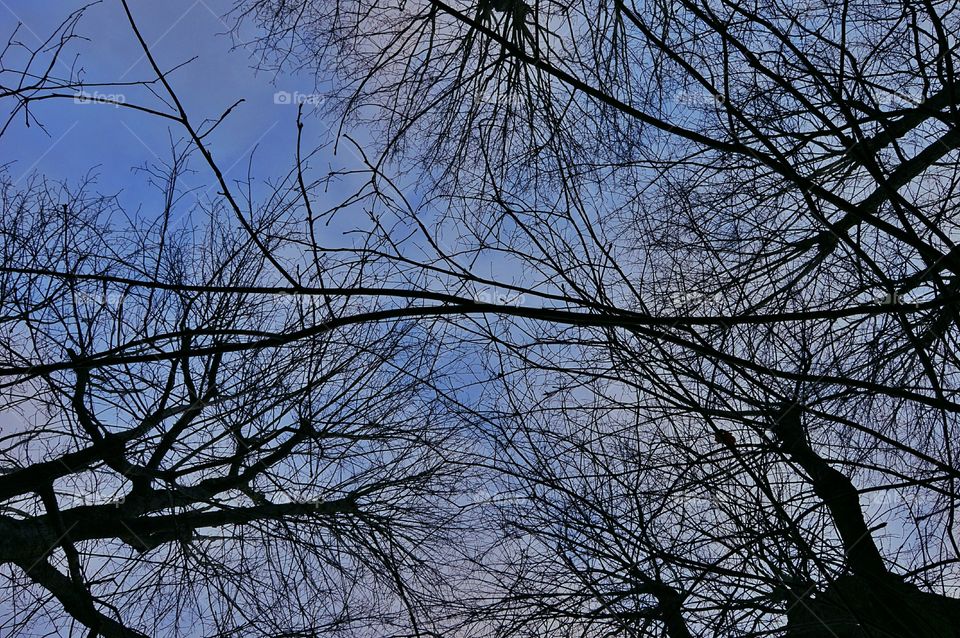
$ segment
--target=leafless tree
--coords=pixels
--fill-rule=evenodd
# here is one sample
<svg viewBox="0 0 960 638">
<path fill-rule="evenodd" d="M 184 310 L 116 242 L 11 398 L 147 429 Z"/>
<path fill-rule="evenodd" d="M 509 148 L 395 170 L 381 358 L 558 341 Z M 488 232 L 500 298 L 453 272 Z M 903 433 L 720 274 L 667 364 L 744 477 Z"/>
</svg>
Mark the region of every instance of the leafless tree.
<svg viewBox="0 0 960 638">
<path fill-rule="evenodd" d="M 467 489 L 470 478 L 457 461 L 465 447 L 458 418 L 441 395 L 454 353 L 439 348 L 444 327 L 405 319 L 411 301 L 386 289 L 376 296 L 358 287 L 384 281 L 389 272 L 361 256 L 334 261 L 314 249 L 281 255 L 289 246 L 310 246 L 310 233 L 290 223 L 315 185 L 305 182 L 297 164 L 264 202 L 244 198 L 226 181 L 203 140 L 223 119 L 194 128 L 164 72 L 156 65 L 156 77 L 138 84 L 166 97 L 157 108 L 124 101 L 113 104 L 167 119 L 185 133 L 166 160 L 143 168 L 158 192 L 144 204 L 159 215 L 130 212 L 115 197 L 100 195 L 89 180 L 66 183 L 0 174 L 2 354 L 3 432 L 0 447 L 0 558 L 4 591 L 0 634 L 13 635 L 191 636 L 428 635 L 438 631 L 427 612 L 450 586 L 433 558 L 457 532 L 453 489 Z M 33 104 L 95 89 L 75 78 L 58 78 L 56 60 L 71 44 L 81 14 L 73 15 L 45 45 L 25 52 L 14 35 L 1 83 L 11 114 L 40 127 Z M 198 160 L 222 191 L 206 199 L 193 197 L 181 180 Z"/>
<path fill-rule="evenodd" d="M 734 0 L 595 3 L 304 2 L 238 1 L 236 16 L 263 28 L 253 44 L 265 66 L 311 61 L 320 76 L 339 80 L 339 113 L 382 132 L 374 168 L 430 176 L 417 207 L 381 207 L 418 225 L 437 253 L 424 267 L 444 269 L 460 285 L 494 284 L 525 299 L 525 313 L 500 308 L 498 322 L 477 321 L 472 331 L 490 346 L 483 415 L 498 451 L 480 462 L 496 476 L 506 502 L 494 509 L 503 524 L 497 558 L 478 565 L 484 624 L 492 618 L 502 635 L 637 635 L 946 636 L 957 632 L 956 446 L 957 224 L 957 5 L 950 2 L 741 2 Z"/>
<path fill-rule="evenodd" d="M 157 172 L 171 206 L 159 220 L 106 221 L 117 205 L 86 190 L 38 182 L 4 190 L 4 376 L 8 403 L 35 421 L 6 436 L 4 547 L 10 587 L 26 598 L 8 617 L 11 628 L 38 622 L 37 610 L 69 616 L 102 635 L 175 632 L 198 616 L 221 634 L 305 635 L 329 630 L 510 636 L 955 636 L 959 628 L 957 524 L 957 252 L 955 248 L 957 164 L 956 5 L 952 3 L 663 1 L 612 3 L 238 0 L 234 15 L 264 69 L 306 64 L 334 91 L 326 107 L 375 141 L 356 144 L 368 179 L 348 202 L 321 210 L 316 195 L 323 186 L 299 147 L 287 180 L 264 202 L 238 196 L 219 170 L 208 135 L 224 118 L 196 125 L 177 98 L 171 72 L 152 56 L 125 1 L 122 5 L 156 75 L 145 80 L 164 102 L 130 106 L 179 125 L 185 140 Z M 196 233 L 169 233 L 178 170 L 195 157 L 219 190 Z M 72 84 L 47 74 L 22 73 L 3 92 L 17 115 Z M 314 230 L 347 207 L 366 211 L 359 242 L 346 249 L 321 245 Z M 65 487 L 85 480 L 123 496 L 122 504 L 64 505 Z M 320 503 L 281 502 L 280 494 L 315 486 Z M 276 303 L 283 292 L 311 300 L 307 310 Z M 115 295 L 117 303 L 83 306 L 91 296 Z"/>
</svg>

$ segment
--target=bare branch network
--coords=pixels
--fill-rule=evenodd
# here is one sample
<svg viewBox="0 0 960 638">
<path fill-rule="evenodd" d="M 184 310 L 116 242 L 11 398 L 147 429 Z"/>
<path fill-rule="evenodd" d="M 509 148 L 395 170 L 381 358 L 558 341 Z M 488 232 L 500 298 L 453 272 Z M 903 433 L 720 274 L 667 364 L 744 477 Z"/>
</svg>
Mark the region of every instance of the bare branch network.
<svg viewBox="0 0 960 638">
<path fill-rule="evenodd" d="M 61 124 L 99 108 L 166 131 L 167 143 L 128 177 L 129 193 L 102 189 L 93 173 L 54 178 L 8 146 L 0 163 L 0 560 L 1 636 L 618 638 L 627 637 L 960 638 L 960 442 L 960 79 L 960 4 L 923 0 L 668 0 L 559 3 L 551 0 L 229 0 L 218 7 L 235 60 L 277 78 L 307 73 L 316 92 L 277 90 L 273 101 L 293 139 L 282 165 L 250 163 L 239 180 L 223 160 L 233 120 L 253 107 L 245 94 L 218 99 L 215 113 L 194 107 L 198 63 L 187 44 L 172 58 L 142 1 L 108 0 L 85 6 L 50 6 L 59 26 L 39 36 L 28 22 L 4 26 L 0 66 L 1 139 L 34 132 L 56 147 Z M 106 77 L 83 61 L 119 37 L 133 46 L 136 79 Z M 124 29 L 100 38 L 94 21 L 109 18 Z"/>
</svg>

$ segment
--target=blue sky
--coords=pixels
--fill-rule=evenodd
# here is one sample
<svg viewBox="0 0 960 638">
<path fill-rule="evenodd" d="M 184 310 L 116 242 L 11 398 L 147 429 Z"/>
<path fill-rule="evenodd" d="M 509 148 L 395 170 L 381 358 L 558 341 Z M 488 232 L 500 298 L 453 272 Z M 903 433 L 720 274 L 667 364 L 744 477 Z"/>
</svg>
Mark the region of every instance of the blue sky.
<svg viewBox="0 0 960 638">
<path fill-rule="evenodd" d="M 260 181 L 286 173 L 294 163 L 297 106 L 275 102 L 277 92 L 315 96 L 313 76 L 256 71 L 249 49 L 235 47 L 228 31 L 231 0 L 176 0 L 164 2 L 133 0 L 130 5 L 145 39 L 162 68 L 170 69 L 194 57 L 198 58 L 169 77 L 195 125 L 207 118 L 216 118 L 237 99 L 245 100 L 208 140 L 217 162 L 230 180 L 245 178 L 250 157 L 254 153 L 254 174 Z M 0 163 L 8 164 L 11 177 L 19 182 L 32 173 L 75 181 L 92 171 L 102 193 L 120 193 L 120 201 L 131 210 L 142 207 L 141 214 L 149 217 L 151 206 L 160 203 L 155 191 L 144 190 L 146 176 L 131 168 L 170 158 L 170 140 L 184 139 L 184 133 L 175 122 L 107 104 L 77 103 L 68 98 L 34 103 L 31 110 L 44 126 L 25 127 L 21 116 L 0 142 Z M 83 69 L 82 78 L 89 82 L 150 80 L 155 77 L 129 25 L 119 0 L 106 0 L 89 8 L 76 31 L 88 40 L 75 41 L 54 72 L 67 77 L 71 64 Z M 20 23 L 16 39 L 33 49 L 52 33 L 65 16 L 85 3 L 73 1 L 0 0 L 0 34 L 6 40 Z M 304 151 L 331 142 L 331 122 L 317 115 L 305 117 Z M 140 87 L 97 89 L 100 94 L 120 95 L 122 101 L 166 110 L 158 99 Z M 314 170 L 356 161 L 343 146 L 336 158 L 329 149 L 320 152 L 310 163 Z M 215 194 L 211 174 L 195 155 L 191 165 L 197 172 L 186 183 Z M 332 203 L 341 192 L 328 194 Z"/>
<path fill-rule="evenodd" d="M 216 119 L 236 100 L 245 100 L 206 141 L 228 182 L 245 179 L 253 153 L 252 173 L 264 196 L 268 187 L 262 185 L 287 174 L 296 162 L 296 98 L 278 104 L 277 95 L 323 98 L 311 71 L 256 71 L 252 49 L 242 46 L 228 33 L 235 24 L 229 14 L 236 0 L 129 0 L 134 17 L 158 64 L 166 71 L 195 58 L 168 77 L 196 127 L 205 119 Z M 76 183 L 89 174 L 95 176 L 97 192 L 116 195 L 127 214 L 147 219 L 156 218 L 162 210 L 163 194 L 148 184 L 148 174 L 133 169 L 171 160 L 170 140 L 186 143 L 186 133 L 176 122 L 105 103 L 76 103 L 72 98 L 32 102 L 31 111 L 43 126 L 26 127 L 21 116 L 0 140 L 0 162 L 16 182 L 23 183 L 32 174 Z M 103 0 L 89 8 L 75 31 L 86 39 L 73 42 L 54 71 L 59 77 L 69 76 L 71 64 L 82 70 L 81 77 L 87 83 L 148 81 L 156 78 L 127 20 L 120 0 Z M 0 37 L 7 39 L 20 23 L 17 39 L 29 48 L 37 48 L 71 12 L 85 5 L 83 0 L 0 0 Z M 343 141 L 334 156 L 333 144 L 338 122 L 312 108 L 309 99 L 304 107 L 304 154 L 319 149 L 309 160 L 308 183 L 332 169 L 363 168 L 352 145 Z M 180 180 L 181 190 L 193 189 L 173 214 L 171 230 L 187 219 L 191 201 L 215 199 L 218 187 L 209 169 L 195 153 L 189 166 L 196 172 Z M 323 246 L 351 245 L 358 235 L 349 232 L 367 226 L 367 215 L 338 214 L 331 224 L 320 229 Z M 172 110 L 143 87 L 89 88 L 86 93 L 118 95 L 123 102 L 167 111 Z M 355 174 L 313 197 L 313 211 L 322 211 L 347 199 L 365 179 Z M 415 208 L 423 202 L 417 173 L 394 177 L 406 200 Z M 514 267 L 480 260 L 472 268 L 491 279 L 514 280 Z M 436 239 L 450 253 L 456 240 L 456 229 L 437 228 L 424 217 Z M 371 153 L 375 153 L 369 131 L 349 128 L 345 130 Z M 409 256 L 433 253 L 419 235 Z M 7 68 L 17 68 L 16 50 L 4 61 Z M 237 39 L 248 39 L 254 32 L 247 32 Z"/>
</svg>

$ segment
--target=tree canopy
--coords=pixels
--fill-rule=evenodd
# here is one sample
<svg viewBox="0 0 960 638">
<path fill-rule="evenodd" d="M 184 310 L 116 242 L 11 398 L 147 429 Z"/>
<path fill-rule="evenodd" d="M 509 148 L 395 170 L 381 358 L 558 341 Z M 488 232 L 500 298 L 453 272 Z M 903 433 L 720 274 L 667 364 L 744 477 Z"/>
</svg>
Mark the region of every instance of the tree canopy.
<svg viewBox="0 0 960 638">
<path fill-rule="evenodd" d="M 266 74 L 296 69 L 314 76 L 323 101 L 296 109 L 297 142 L 283 180 L 231 182 L 217 159 L 218 127 L 244 106 L 230 98 L 221 114 L 191 113 L 177 89 L 182 60 L 158 59 L 138 20 L 138 2 L 114 2 L 153 72 L 148 78 L 95 84 L 58 64 L 83 35 L 85 8 L 71 14 L 42 46 L 26 47 L 13 34 L 0 62 L 0 95 L 10 127 L 41 123 L 36 105 L 90 90 L 135 85 L 147 100 L 99 100 L 168 123 L 178 136 L 150 175 L 165 204 L 157 216 L 134 211 L 81 177 L 67 183 L 0 174 L 0 385 L 5 416 L 0 449 L 0 572 L 11 602 L 0 609 L 4 635 L 170 636 L 637 636 L 935 637 L 960 635 L 957 504 L 960 275 L 958 8 L 953 2 L 672 0 L 557 3 L 549 0 L 236 0 L 227 16 L 237 49 Z M 171 228 L 189 170 L 203 175 L 216 193 L 191 229 Z M 326 171 L 312 162 L 317 147 L 332 140 L 357 152 L 359 168 Z M 320 115 L 336 119 L 329 139 L 310 139 L 303 124 Z M 329 188 L 348 177 L 356 190 L 334 199 Z"/>
</svg>

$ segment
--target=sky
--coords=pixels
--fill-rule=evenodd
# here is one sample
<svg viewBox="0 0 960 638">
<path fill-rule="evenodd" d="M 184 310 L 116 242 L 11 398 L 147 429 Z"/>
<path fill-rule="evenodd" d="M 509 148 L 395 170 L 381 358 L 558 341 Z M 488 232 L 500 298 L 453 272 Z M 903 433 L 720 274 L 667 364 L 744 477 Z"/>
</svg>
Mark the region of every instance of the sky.
<svg viewBox="0 0 960 638">
<path fill-rule="evenodd" d="M 310 70 L 257 71 L 253 49 L 242 45 L 254 32 L 230 33 L 236 22 L 229 14 L 236 0 L 130 0 L 131 11 L 160 68 L 169 70 L 191 61 L 168 76 L 195 127 L 205 119 L 214 120 L 239 99 L 244 100 L 206 141 L 228 182 L 245 179 L 253 156 L 253 174 L 265 196 L 268 182 L 286 175 L 295 164 L 298 102 L 304 102 L 304 154 L 316 150 L 309 163 L 308 182 L 332 169 L 362 169 L 361 158 L 350 143 L 333 144 L 339 121 L 312 107 L 325 98 Z M 97 193 L 116 195 L 125 212 L 146 220 L 156 219 L 162 211 L 163 194 L 148 184 L 149 175 L 138 168 L 171 160 L 171 141 L 184 143 L 186 133 L 178 124 L 156 116 L 94 100 L 85 102 L 67 98 L 31 103 L 31 114 L 41 123 L 26 127 L 22 115 L 0 139 L 0 161 L 17 186 L 38 175 L 75 184 L 86 176 L 94 176 Z M 150 81 L 156 77 L 128 22 L 120 0 L 101 0 L 87 9 L 75 32 L 86 39 L 73 42 L 53 72 L 62 77 L 69 76 L 73 65 L 87 83 Z M 5 40 L 16 31 L 15 39 L 31 50 L 39 46 L 69 14 L 90 0 L 0 0 L 0 36 Z M 168 111 L 172 109 L 142 87 L 92 87 L 84 92 L 88 98 L 107 96 L 117 101 Z M 215 198 L 219 189 L 209 169 L 195 153 L 190 165 L 195 171 L 179 184 L 200 202 Z M 328 247 L 353 243 L 362 217 L 338 215 L 332 224 L 321 229 L 320 243 Z M 312 202 L 314 211 L 323 211 L 347 199 L 360 186 L 361 175 L 335 182 Z M 516 267 L 507 261 L 483 259 L 474 261 L 473 270 L 495 281 L 516 280 Z M 424 203 L 417 176 L 392 174 L 405 199 L 415 207 Z M 430 226 L 436 242 L 448 253 L 456 252 L 456 229 Z M 344 129 L 366 149 L 375 148 L 368 130 Z M 173 213 L 170 230 L 187 221 L 191 207 L 185 204 Z M 16 69 L 25 49 L 11 49 L 3 66 Z M 418 236 L 410 256 L 432 255 L 432 249 Z M 498 299 L 508 293 L 484 288 L 473 292 L 482 300 Z"/>
<path fill-rule="evenodd" d="M 257 179 L 264 180 L 287 173 L 295 159 L 297 101 L 305 101 L 305 114 L 324 96 L 316 91 L 312 75 L 256 71 L 250 49 L 237 45 L 229 33 L 231 0 L 132 0 L 130 4 L 139 28 L 162 69 L 169 69 L 197 58 L 169 76 L 194 125 L 220 116 L 234 101 L 245 99 L 209 139 L 209 146 L 229 182 L 245 178 L 252 154 Z M 185 133 L 176 122 L 105 103 L 58 99 L 32 103 L 31 111 L 41 124 L 27 127 L 21 115 L 0 140 L 0 161 L 16 183 L 24 183 L 33 175 L 74 182 L 89 174 L 96 177 L 98 192 L 117 195 L 124 207 L 148 217 L 163 200 L 146 185 L 147 174 L 134 168 L 171 159 L 170 141 L 183 140 Z M 88 8 L 75 32 L 87 39 L 74 42 L 53 72 L 62 77 L 69 76 L 71 66 L 81 70 L 81 77 L 88 82 L 125 82 L 154 79 L 154 74 L 128 22 L 119 0 L 105 0 Z M 0 0 L 0 36 L 6 41 L 20 25 L 14 40 L 31 49 L 43 43 L 69 13 L 86 3 L 73 0 Z M 326 145 L 310 162 L 314 170 L 357 162 L 343 145 L 335 158 L 331 145 L 333 120 L 314 112 L 305 117 L 304 150 Z M 108 87 L 86 91 L 87 98 L 105 96 L 118 101 L 169 111 L 157 98 L 140 87 Z M 217 190 L 210 172 L 195 155 L 190 166 L 197 171 L 185 182 L 201 195 L 214 196 Z M 11 68 L 23 49 L 12 48 L 3 66 Z M 328 193 L 331 203 L 342 193 Z"/>
</svg>

